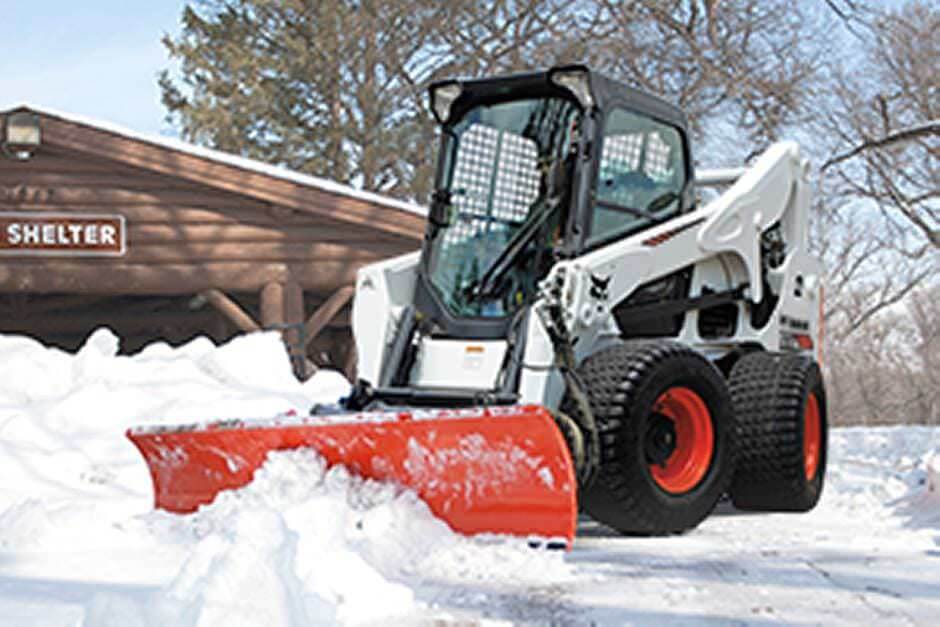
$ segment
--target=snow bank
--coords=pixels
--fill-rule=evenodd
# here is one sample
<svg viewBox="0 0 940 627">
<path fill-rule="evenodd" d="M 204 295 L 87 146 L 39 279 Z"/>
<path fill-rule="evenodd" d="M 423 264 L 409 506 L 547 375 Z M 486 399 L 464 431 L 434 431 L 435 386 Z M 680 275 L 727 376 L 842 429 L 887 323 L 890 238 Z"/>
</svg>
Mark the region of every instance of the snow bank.
<svg viewBox="0 0 940 627">
<path fill-rule="evenodd" d="M 512 539 L 481 541 L 460 537 L 439 521 L 413 492 L 352 476 L 342 466 L 327 470 L 321 458 L 308 450 L 273 453 L 248 487 L 223 494 L 213 503 L 190 516 L 178 517 L 160 513 L 151 514 L 151 522 L 167 540 L 194 543 L 190 556 L 170 585 L 159 594 L 153 623 L 178 625 L 253 624 L 296 625 L 374 621 L 414 611 L 416 604 L 414 589 L 426 583 L 484 581 L 491 585 L 516 585 L 521 579 L 533 583 L 553 583 L 570 578 L 571 572 L 560 553 L 550 554 L 530 550 L 523 541 Z"/>
<path fill-rule="evenodd" d="M 0 336 L 0 473 L 0 575 L 38 558 L 42 577 L 145 584 L 146 588 L 120 592 L 99 591 L 81 603 L 82 625 L 299 625 L 380 621 L 390 616 L 421 613 L 418 592 L 469 582 L 490 586 L 546 585 L 569 579 L 573 575 L 562 554 L 531 550 L 519 539 L 468 539 L 455 534 L 412 493 L 394 486 L 355 478 L 342 468 L 326 469 L 321 459 L 307 450 L 273 454 L 246 488 L 224 494 L 192 516 L 178 516 L 152 511 L 151 484 L 143 462 L 124 434 L 127 427 L 243 417 L 258 418 L 293 410 L 303 415 L 316 403 L 332 403 L 348 392 L 349 384 L 338 372 L 322 371 L 304 384 L 297 382 L 278 334 L 260 333 L 239 337 L 219 347 L 202 337 L 176 349 L 159 342 L 132 356 L 118 356 L 119 340 L 108 329 L 99 329 L 74 356 L 23 337 Z"/>
<path fill-rule="evenodd" d="M 907 518 L 907 525 L 911 527 L 922 527 L 940 529 L 940 446 L 935 451 L 923 458 L 912 474 L 912 479 L 910 489 L 908 494 L 895 502 L 896 510 L 898 514 Z"/>
<path fill-rule="evenodd" d="M 322 372 L 305 384 L 296 381 L 277 333 L 261 333 L 239 337 L 219 347 L 203 337 L 175 349 L 163 343 L 153 344 L 134 356 L 118 356 L 119 339 L 107 329 L 98 329 L 75 356 L 23 337 L 0 336 L 0 450 L 6 480 L 0 488 L 0 511 L 24 493 L 33 493 L 44 499 L 90 497 L 128 492 L 149 496 L 149 479 L 133 446 L 122 435 L 131 425 L 191 422 L 195 420 L 267 416 L 293 409 L 304 413 L 314 403 L 346 393 L 338 373 Z"/>
<path fill-rule="evenodd" d="M 830 459 L 839 461 L 828 468 L 824 500 L 821 506 L 866 516 L 876 513 L 882 517 L 898 516 L 911 526 L 940 528 L 940 440 L 937 428 L 922 426 L 899 426 L 870 428 L 854 427 L 835 430 L 830 439 Z"/>
</svg>

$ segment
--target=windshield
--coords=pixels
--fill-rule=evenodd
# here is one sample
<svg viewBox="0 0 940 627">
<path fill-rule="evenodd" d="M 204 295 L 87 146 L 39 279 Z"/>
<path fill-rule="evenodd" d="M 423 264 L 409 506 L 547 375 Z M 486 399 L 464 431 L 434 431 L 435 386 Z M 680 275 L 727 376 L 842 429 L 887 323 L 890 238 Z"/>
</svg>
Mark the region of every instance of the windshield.
<svg viewBox="0 0 940 627">
<path fill-rule="evenodd" d="M 559 236 L 561 201 L 570 184 L 571 164 L 579 117 L 577 104 L 561 98 L 538 98 L 512 101 L 472 108 L 445 131 L 441 191 L 449 204 L 446 224 L 430 227 L 427 269 L 431 284 L 447 308 L 456 316 L 502 317 L 511 313 L 533 294 Z M 481 282 L 489 286 L 481 292 Z"/>
</svg>

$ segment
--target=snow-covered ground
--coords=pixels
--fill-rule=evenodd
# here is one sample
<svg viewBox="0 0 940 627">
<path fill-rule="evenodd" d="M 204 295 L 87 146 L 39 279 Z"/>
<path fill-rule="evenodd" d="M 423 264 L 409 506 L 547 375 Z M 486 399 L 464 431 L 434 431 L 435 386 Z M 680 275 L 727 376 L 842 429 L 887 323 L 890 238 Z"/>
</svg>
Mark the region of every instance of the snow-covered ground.
<svg viewBox="0 0 940 627">
<path fill-rule="evenodd" d="M 131 425 L 267 416 L 335 399 L 348 388 L 341 376 L 323 371 L 305 385 L 296 382 L 276 334 L 245 335 L 219 348 L 202 339 L 175 349 L 157 343 L 132 357 L 117 357 L 118 339 L 100 329 L 75 356 L 21 337 L 0 335 L 0 625 L 84 626 L 383 624 L 569 624 L 770 623 L 937 624 L 940 619 L 940 429 L 919 427 L 837 429 L 831 436 L 831 464 L 823 502 L 811 514 L 749 516 L 724 508 L 689 535 L 667 538 L 624 538 L 584 520 L 571 553 L 529 549 L 523 540 L 504 538 L 469 539 L 455 535 L 409 492 L 352 477 L 341 468 L 326 470 L 316 456 L 303 450 L 274 455 L 247 488 L 223 495 L 196 514 L 182 517 L 153 511 L 150 483 L 144 463 L 122 432 Z"/>
</svg>

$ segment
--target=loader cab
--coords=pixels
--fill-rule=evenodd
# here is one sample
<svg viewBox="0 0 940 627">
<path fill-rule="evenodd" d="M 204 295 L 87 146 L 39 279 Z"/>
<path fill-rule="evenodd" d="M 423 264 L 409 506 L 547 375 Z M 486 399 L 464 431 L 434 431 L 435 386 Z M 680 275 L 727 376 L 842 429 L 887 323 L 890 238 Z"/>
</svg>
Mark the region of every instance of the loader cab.
<svg viewBox="0 0 940 627">
<path fill-rule="evenodd" d="M 686 120 L 680 110 L 655 97 L 622 85 L 580 66 L 564 66 L 543 72 L 488 79 L 438 82 L 429 89 L 431 109 L 442 129 L 434 189 L 416 287 L 415 307 L 432 325 L 431 332 L 439 337 L 487 339 L 506 338 L 514 318 L 536 297 L 537 285 L 558 259 L 570 258 L 636 233 L 693 208 L 692 174 Z"/>
</svg>

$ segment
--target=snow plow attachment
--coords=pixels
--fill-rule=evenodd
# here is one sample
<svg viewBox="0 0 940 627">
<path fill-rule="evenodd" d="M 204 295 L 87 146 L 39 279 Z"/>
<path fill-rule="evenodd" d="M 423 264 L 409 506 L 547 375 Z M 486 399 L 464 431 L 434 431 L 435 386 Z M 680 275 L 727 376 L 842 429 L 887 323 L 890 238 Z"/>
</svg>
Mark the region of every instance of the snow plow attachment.
<svg viewBox="0 0 940 627">
<path fill-rule="evenodd" d="M 225 421 L 195 426 L 131 428 L 127 434 L 145 458 L 153 482 L 156 508 L 184 514 L 212 501 L 219 492 L 247 485 L 269 452 L 311 446 L 331 465 L 341 464 L 360 476 L 398 483 L 417 492 L 435 515 L 463 534 L 493 533 L 526 536 L 548 542 L 562 541 L 570 547 L 574 535 L 577 510 L 575 477 L 567 446 L 550 413 L 541 406 L 512 406 L 481 409 L 427 410 L 305 417 L 287 415 L 264 421 Z"/>
</svg>

